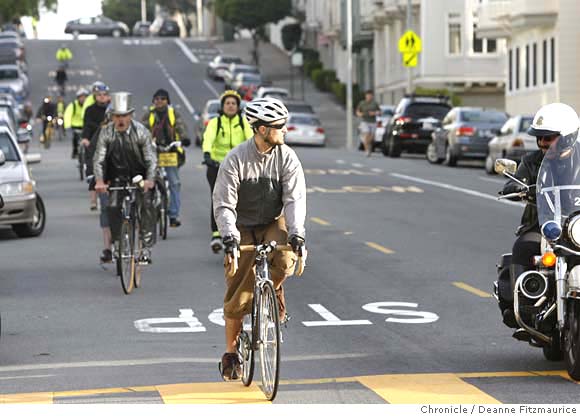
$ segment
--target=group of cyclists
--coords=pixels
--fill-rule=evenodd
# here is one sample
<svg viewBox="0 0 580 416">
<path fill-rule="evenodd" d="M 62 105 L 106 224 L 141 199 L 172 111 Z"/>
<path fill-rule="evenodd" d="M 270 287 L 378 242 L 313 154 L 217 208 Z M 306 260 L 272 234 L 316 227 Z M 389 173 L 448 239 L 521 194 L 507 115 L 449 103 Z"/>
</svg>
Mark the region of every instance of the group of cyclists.
<svg viewBox="0 0 580 416">
<path fill-rule="evenodd" d="M 244 116 L 241 111 L 241 97 L 236 91 L 227 90 L 220 96 L 221 114 L 209 122 L 203 134 L 203 162 L 211 194 L 210 227 L 211 231 L 210 248 L 215 253 L 224 253 L 226 282 L 224 306 L 226 345 L 220 364 L 221 375 L 225 380 L 239 379 L 241 362 L 235 350 L 243 316 L 251 311 L 254 279 L 254 254 L 247 252 L 237 254 L 240 244 L 258 244 L 273 240 L 291 246 L 292 251 L 274 251 L 271 255 L 271 276 L 274 283 L 281 322 L 287 320 L 283 283 L 293 272 L 298 256 L 305 252 L 306 185 L 302 166 L 295 152 L 284 143 L 288 110 L 280 100 L 273 98 L 257 99 L 246 104 Z M 154 205 L 153 191 L 159 182 L 159 166 L 163 163 L 170 190 L 169 218 L 171 227 L 180 227 L 181 185 L 179 170 L 186 160 L 183 146 L 169 146 L 176 141 L 186 146 L 190 143 L 182 117 L 172 105 L 168 91 L 160 88 L 153 93 L 152 104 L 139 121 L 135 118 L 132 93 L 126 92 L 112 92 L 104 82 L 96 81 L 89 90 L 82 88 L 77 91 L 75 99 L 62 110 L 65 128 L 72 133 L 72 158 L 83 156 L 89 179 L 90 209 L 96 211 L 100 204 L 99 223 L 102 232 L 103 248 L 99 258 L 101 263 L 112 263 L 118 246 L 121 221 L 121 204 L 115 191 L 109 192 L 110 187 L 129 184 L 139 174 L 144 180 L 138 201 L 140 213 L 141 264 L 152 264 L 151 248 L 155 245 L 157 220 Z M 36 116 L 43 120 L 43 133 L 46 128 L 46 115 L 58 115 L 57 104 L 47 95 Z M 233 277 L 227 277 L 227 267 L 235 255 L 239 255 L 239 267 Z"/>
</svg>

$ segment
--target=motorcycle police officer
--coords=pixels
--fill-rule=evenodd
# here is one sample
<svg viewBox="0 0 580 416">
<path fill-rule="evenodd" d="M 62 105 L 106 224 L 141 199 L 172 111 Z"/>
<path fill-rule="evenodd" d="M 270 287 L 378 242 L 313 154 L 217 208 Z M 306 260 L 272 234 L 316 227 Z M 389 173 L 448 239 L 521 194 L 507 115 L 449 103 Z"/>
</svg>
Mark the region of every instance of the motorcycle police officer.
<svg viewBox="0 0 580 416">
<path fill-rule="evenodd" d="M 524 156 L 514 176 L 530 187 L 527 189 L 512 179 L 507 182 L 500 194 L 505 195 L 515 193 L 523 193 L 526 204 L 521 220 L 521 224 L 516 231 L 517 238 L 513 245 L 511 261 L 509 268 L 509 282 L 499 279 L 499 295 L 504 324 L 513 328 L 518 328 L 513 311 L 513 291 L 516 280 L 523 272 L 534 269 L 533 257 L 540 254 L 541 233 L 536 204 L 536 191 L 535 186 L 539 170 L 545 155 L 556 140 L 561 141 L 558 146 L 562 145 L 571 140 L 570 147 L 576 139 L 576 135 L 570 133 L 577 132 L 580 125 L 577 113 L 568 105 L 561 103 L 551 103 L 540 108 L 534 117 L 531 125 L 528 130 L 528 134 L 535 137 L 539 149 Z M 509 198 L 516 201 L 519 197 Z"/>
</svg>

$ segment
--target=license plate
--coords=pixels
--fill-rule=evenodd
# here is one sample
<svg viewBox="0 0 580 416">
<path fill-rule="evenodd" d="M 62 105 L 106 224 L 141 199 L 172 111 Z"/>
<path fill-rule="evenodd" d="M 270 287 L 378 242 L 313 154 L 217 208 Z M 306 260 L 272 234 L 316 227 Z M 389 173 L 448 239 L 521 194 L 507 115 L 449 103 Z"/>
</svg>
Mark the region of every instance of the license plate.
<svg viewBox="0 0 580 416">
<path fill-rule="evenodd" d="M 174 167 L 178 165 L 178 160 L 177 153 L 160 153 L 158 156 L 158 165 L 161 167 Z"/>
<path fill-rule="evenodd" d="M 427 129 L 432 130 L 433 128 L 433 123 L 428 122 L 424 122 L 423 125 L 423 129 Z"/>
</svg>

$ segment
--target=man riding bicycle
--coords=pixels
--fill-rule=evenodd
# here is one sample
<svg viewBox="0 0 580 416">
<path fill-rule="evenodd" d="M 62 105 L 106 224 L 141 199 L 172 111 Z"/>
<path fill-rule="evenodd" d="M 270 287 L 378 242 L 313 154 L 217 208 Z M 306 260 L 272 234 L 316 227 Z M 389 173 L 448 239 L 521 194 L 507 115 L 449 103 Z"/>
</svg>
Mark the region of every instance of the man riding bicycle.
<svg viewBox="0 0 580 416">
<path fill-rule="evenodd" d="M 52 96 L 46 96 L 43 100 L 43 102 L 39 108 L 36 115 L 36 119 L 41 120 L 43 124 L 42 131 L 40 138 L 40 143 L 44 142 L 45 137 L 44 136 L 48 122 L 48 117 L 56 118 L 57 113 L 57 109 L 56 104 L 52 102 Z"/>
<path fill-rule="evenodd" d="M 56 56 L 57 62 L 61 65 L 67 67 L 70 61 L 72 60 L 73 56 L 72 52 L 68 47 L 66 44 L 62 44 L 58 50 L 57 49 Z"/>
<path fill-rule="evenodd" d="M 88 95 L 88 91 L 83 87 L 76 92 L 76 99 L 67 106 L 64 113 L 64 129 L 72 129 L 72 158 L 75 159 L 78 155 L 78 148 L 83 126 L 83 119 L 82 108 L 85 100 Z"/>
<path fill-rule="evenodd" d="M 285 298 L 282 283 L 293 273 L 297 254 L 301 253 L 305 243 L 306 187 L 302 166 L 295 152 L 283 142 L 287 129 L 288 110 L 280 100 L 273 98 L 264 98 L 251 101 L 246 107 L 246 116 L 253 130 L 254 136 L 230 151 L 221 164 L 213 193 L 213 202 L 215 217 L 225 248 L 226 256 L 226 275 L 231 256 L 241 244 L 256 244 L 273 241 L 289 243 L 294 251 L 276 251 L 271 254 L 270 270 L 278 301 L 281 322 L 286 320 Z M 226 351 L 222 358 L 221 367 L 223 379 L 236 379 L 241 366 L 236 351 L 237 336 L 240 332 L 244 315 L 251 313 L 255 275 L 254 270 L 255 253 L 244 252 L 240 255 L 237 273 L 231 278 L 226 277 L 226 290 L 224 298 L 224 310 L 226 341 Z"/>
<path fill-rule="evenodd" d="M 181 116 L 171 105 L 169 94 L 165 89 L 160 89 L 153 95 L 153 104 L 141 120 L 144 125 L 148 127 L 159 152 L 159 146 L 166 147 L 175 141 L 183 141 L 183 144 L 187 146 L 189 142 L 186 129 Z M 177 147 L 166 153 L 174 153 L 174 165 L 160 163 L 160 166 L 164 166 L 168 181 L 171 194 L 170 203 L 168 211 L 171 227 L 178 227 L 182 224 L 179 217 L 180 209 L 180 188 L 179 167 L 185 162 L 185 151 L 182 147 Z"/>
<path fill-rule="evenodd" d="M 156 166 L 156 157 L 151 136 L 147 128 L 137 121 L 132 120 L 133 111 L 131 94 L 126 92 L 112 93 L 111 104 L 112 123 L 101 128 L 95 152 L 93 169 L 96 181 L 95 190 L 101 194 L 107 191 L 108 183 L 121 185 L 130 184 L 132 179 L 139 174 L 144 178 L 143 194 L 139 193 L 138 201 L 141 211 L 139 228 L 140 236 L 143 246 L 140 262 L 147 264 L 151 264 L 151 257 L 150 250 L 154 243 L 155 231 L 155 213 L 152 198 Z M 121 208 L 122 204 L 119 199 L 119 195 L 116 191 L 110 194 L 108 212 L 113 243 L 118 244 L 120 233 L 122 217 Z"/>
</svg>

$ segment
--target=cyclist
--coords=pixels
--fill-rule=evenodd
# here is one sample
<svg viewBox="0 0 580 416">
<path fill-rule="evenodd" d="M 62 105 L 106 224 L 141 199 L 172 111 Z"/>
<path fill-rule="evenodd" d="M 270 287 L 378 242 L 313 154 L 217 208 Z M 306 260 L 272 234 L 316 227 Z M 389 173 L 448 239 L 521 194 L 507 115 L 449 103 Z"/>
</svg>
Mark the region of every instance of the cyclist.
<svg viewBox="0 0 580 416">
<path fill-rule="evenodd" d="M 42 121 L 43 124 L 42 131 L 40 138 L 40 142 L 43 143 L 44 141 L 44 134 L 46 130 L 48 123 L 47 117 L 50 116 L 54 118 L 56 116 L 57 112 L 56 104 L 52 102 L 52 97 L 49 95 L 44 97 L 43 101 L 37 112 L 36 117 L 37 121 Z"/>
<path fill-rule="evenodd" d="M 158 89 L 153 96 L 153 104 L 142 118 L 142 123 L 148 127 L 156 144 L 162 146 L 167 146 L 174 141 L 183 141 L 184 145 L 188 144 L 187 132 L 181 116 L 171 105 L 169 94 L 165 89 Z M 185 150 L 182 148 L 177 148 L 172 151 L 176 154 L 176 166 L 165 166 L 171 194 L 170 204 L 168 212 L 170 220 L 170 227 L 178 227 L 182 224 L 179 217 L 180 209 L 180 187 L 179 168 L 185 161 Z"/>
<path fill-rule="evenodd" d="M 104 82 L 100 81 L 96 81 L 90 86 L 91 95 L 88 96 L 85 101 L 83 105 L 83 116 L 84 118 L 84 114 L 88 107 L 92 105 L 96 102 L 96 98 L 99 93 L 103 91 L 109 91 L 109 88 Z"/>
<path fill-rule="evenodd" d="M 68 77 L 64 66 L 60 66 L 57 70 L 55 76 L 55 81 L 57 85 L 58 89 L 58 92 L 60 96 L 64 96 L 66 91 L 66 82 L 68 81 Z"/>
<path fill-rule="evenodd" d="M 133 109 L 132 104 L 132 95 L 127 92 L 113 93 L 111 110 L 112 122 L 102 128 L 99 134 L 94 157 L 94 173 L 96 181 L 95 190 L 100 193 L 106 192 L 108 183 L 118 183 L 122 184 L 131 183 L 131 179 L 137 175 L 142 175 L 144 179 L 144 194 L 139 193 L 138 201 L 141 211 L 139 228 L 143 249 L 139 262 L 151 264 L 151 255 L 150 250 L 154 243 L 156 222 L 151 190 L 154 186 L 156 163 L 156 157 L 150 132 L 139 122 L 132 120 Z M 110 202 L 108 209 L 110 227 L 113 241 L 118 243 L 121 226 L 121 203 L 118 192 L 113 192 L 110 196 Z"/>
<path fill-rule="evenodd" d="M 82 87 L 76 93 L 76 99 L 67 106 L 64 112 L 64 129 L 72 129 L 72 158 L 74 159 L 78 157 L 78 148 L 80 139 L 80 135 L 79 131 L 82 131 L 83 127 L 82 107 L 85 100 L 88 95 L 88 91 Z"/>
<path fill-rule="evenodd" d="M 271 275 L 279 305 L 280 318 L 283 323 L 287 317 L 283 286 L 284 280 L 293 273 L 297 255 L 305 245 L 306 187 L 302 166 L 295 152 L 284 143 L 288 113 L 284 104 L 278 99 L 268 97 L 250 102 L 246 107 L 246 115 L 254 134 L 253 138 L 239 145 L 228 154 L 223 161 L 216 180 L 213 201 L 215 216 L 224 243 L 226 255 L 226 267 L 231 261 L 233 250 L 241 244 L 256 244 L 273 240 L 291 244 L 293 252 L 275 251 L 271 260 Z M 236 352 L 236 340 L 241 328 L 243 316 L 251 313 L 254 282 L 254 253 L 245 252 L 240 255 L 238 272 L 231 278 L 226 278 L 226 289 L 224 299 L 224 310 L 226 341 L 226 351 L 222 358 L 221 366 L 223 379 L 234 379 L 238 377 L 240 364 Z"/>
<path fill-rule="evenodd" d="M 57 50 L 56 55 L 57 62 L 61 65 L 65 67 L 68 66 L 69 62 L 72 60 L 73 56 L 72 52 L 68 47 L 66 44 L 61 44 L 60 48 Z"/>
<path fill-rule="evenodd" d="M 232 148 L 247 140 L 253 136 L 252 130 L 247 121 L 241 113 L 241 97 L 236 91 L 228 90 L 221 95 L 220 100 L 221 104 L 220 115 L 210 120 L 204 132 L 202 149 L 203 149 L 204 164 L 207 166 L 206 176 L 212 193 L 213 193 L 220 162 L 221 162 Z M 210 246 L 214 253 L 218 253 L 223 247 L 219 231 L 214 218 L 213 204 L 210 212 L 212 237 L 211 236 Z"/>
</svg>

